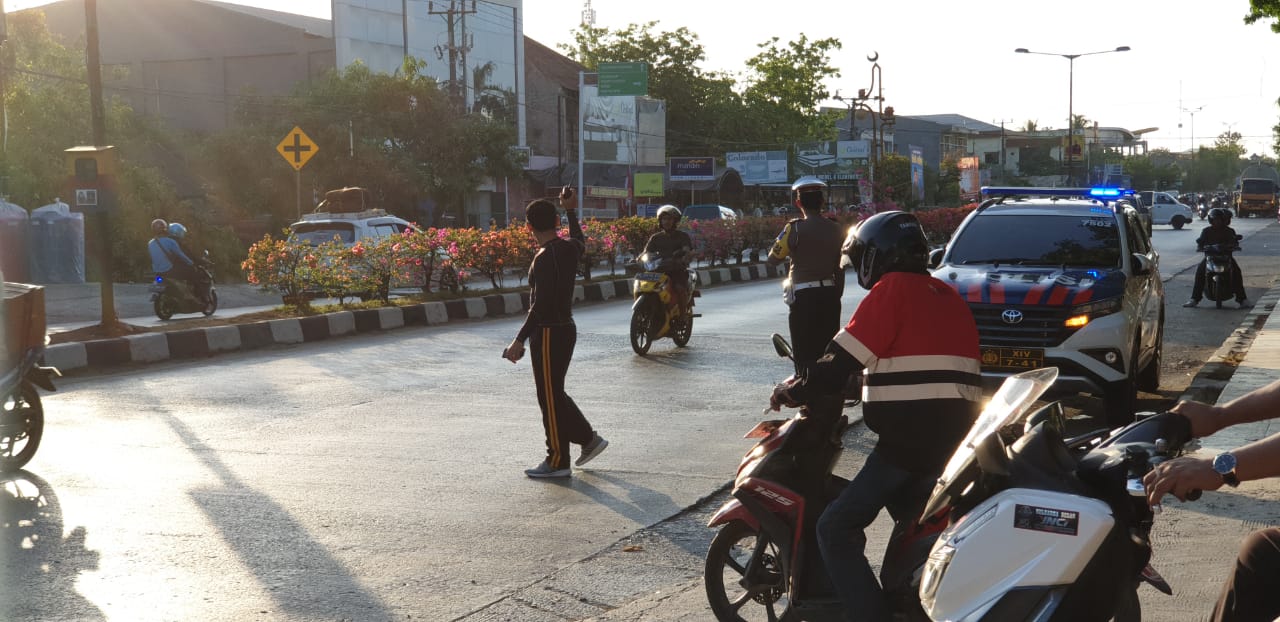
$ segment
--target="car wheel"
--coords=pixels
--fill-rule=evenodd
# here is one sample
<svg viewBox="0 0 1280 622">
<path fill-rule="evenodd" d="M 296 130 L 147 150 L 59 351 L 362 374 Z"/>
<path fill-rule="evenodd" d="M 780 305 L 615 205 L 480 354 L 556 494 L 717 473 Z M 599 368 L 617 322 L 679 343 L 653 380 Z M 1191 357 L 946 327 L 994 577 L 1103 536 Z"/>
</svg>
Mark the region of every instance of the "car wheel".
<svg viewBox="0 0 1280 622">
<path fill-rule="evenodd" d="M 1171 221 L 1172 229 L 1178 230 L 1182 229 L 1186 222 L 1183 218 L 1179 216 L 1175 216 Z"/>
<path fill-rule="evenodd" d="M 1155 393 L 1160 387 L 1160 375 L 1162 367 L 1162 355 L 1164 320 L 1164 312 L 1162 308 L 1157 328 L 1157 338 L 1151 359 L 1138 375 L 1137 387 L 1145 392 Z"/>
</svg>

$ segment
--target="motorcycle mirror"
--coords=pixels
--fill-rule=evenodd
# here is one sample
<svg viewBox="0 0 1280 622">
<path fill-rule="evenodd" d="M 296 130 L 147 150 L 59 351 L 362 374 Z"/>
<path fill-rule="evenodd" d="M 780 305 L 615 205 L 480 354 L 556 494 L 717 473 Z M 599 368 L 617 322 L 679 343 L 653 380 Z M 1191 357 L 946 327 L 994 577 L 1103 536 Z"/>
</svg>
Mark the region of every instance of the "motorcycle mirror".
<svg viewBox="0 0 1280 622">
<path fill-rule="evenodd" d="M 941 265 L 942 260 L 945 253 L 945 248 L 938 248 L 930 251 L 928 258 L 928 269 L 934 269 Z"/>
<path fill-rule="evenodd" d="M 1236 239 L 1237 241 L 1241 241 L 1243 238 L 1243 236 L 1238 234 L 1237 236 L 1236 234 Z"/>
<path fill-rule="evenodd" d="M 783 358 L 793 358 L 793 352 L 791 346 L 785 338 L 777 333 L 773 333 L 771 339 L 774 347 L 779 356 Z"/>
</svg>

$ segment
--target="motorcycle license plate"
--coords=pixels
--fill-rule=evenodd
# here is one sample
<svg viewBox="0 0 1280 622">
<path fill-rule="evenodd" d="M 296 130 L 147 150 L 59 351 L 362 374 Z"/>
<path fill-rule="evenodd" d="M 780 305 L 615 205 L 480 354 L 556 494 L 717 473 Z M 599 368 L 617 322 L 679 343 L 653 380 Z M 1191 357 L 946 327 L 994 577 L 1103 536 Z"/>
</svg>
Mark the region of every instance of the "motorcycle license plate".
<svg viewBox="0 0 1280 622">
<path fill-rule="evenodd" d="M 1044 350 L 1039 348 L 1017 348 L 981 347 L 981 363 L 983 367 L 1006 369 L 1036 369 L 1044 366 Z"/>
<path fill-rule="evenodd" d="M 658 282 L 662 279 L 662 274 L 656 273 L 645 272 L 643 273 L 639 273 L 635 276 L 636 280 L 650 282 Z"/>
</svg>

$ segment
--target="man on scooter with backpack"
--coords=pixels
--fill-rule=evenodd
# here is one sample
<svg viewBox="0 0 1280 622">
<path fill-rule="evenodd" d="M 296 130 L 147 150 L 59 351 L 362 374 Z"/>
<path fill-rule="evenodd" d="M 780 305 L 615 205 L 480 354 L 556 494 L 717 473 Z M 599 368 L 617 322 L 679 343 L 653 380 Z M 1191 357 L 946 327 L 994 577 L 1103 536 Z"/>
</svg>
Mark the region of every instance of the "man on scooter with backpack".
<svg viewBox="0 0 1280 622">
<path fill-rule="evenodd" d="M 842 248 L 846 263 L 856 272 L 859 285 L 870 290 L 847 324 L 828 344 L 825 353 L 804 376 L 776 388 L 770 400 L 774 409 L 801 404 L 820 395 L 839 394 L 851 374 L 866 372 L 863 399 L 864 421 L 880 438 L 857 475 L 826 509 L 817 523 L 818 544 L 832 585 L 845 604 L 848 620 L 890 620 L 890 607 L 865 555 L 865 530 L 885 508 L 896 521 L 916 519 L 949 458 L 981 411 L 979 336 L 971 312 L 956 290 L 927 273 L 928 246 L 918 221 L 909 213 L 894 211 L 875 214 L 851 231 Z"/>
</svg>

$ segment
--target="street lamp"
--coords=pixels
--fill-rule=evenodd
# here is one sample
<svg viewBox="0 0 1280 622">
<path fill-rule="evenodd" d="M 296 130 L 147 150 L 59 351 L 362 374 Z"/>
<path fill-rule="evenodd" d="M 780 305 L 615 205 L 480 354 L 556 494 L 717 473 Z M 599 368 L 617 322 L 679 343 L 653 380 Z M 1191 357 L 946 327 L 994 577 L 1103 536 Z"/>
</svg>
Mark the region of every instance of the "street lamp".
<svg viewBox="0 0 1280 622">
<path fill-rule="evenodd" d="M 1194 129 L 1194 117 L 1196 113 L 1202 110 L 1205 106 L 1203 105 L 1194 109 L 1182 108 L 1182 112 L 1189 113 L 1191 118 L 1191 125 L 1190 129 L 1191 133 L 1191 158 L 1194 163 L 1196 153 L 1196 146 L 1194 140 L 1195 136 Z"/>
<path fill-rule="evenodd" d="M 1130 46 L 1119 46 L 1112 50 L 1105 50 L 1075 54 L 1050 53 L 1031 51 L 1025 48 L 1016 48 L 1014 53 L 1034 54 L 1058 56 L 1069 59 L 1069 110 L 1067 136 L 1068 142 L 1066 150 L 1067 156 L 1067 184 L 1072 185 L 1074 181 L 1073 173 L 1074 157 L 1073 151 L 1074 145 L 1073 139 L 1074 135 L 1073 90 L 1074 59 L 1083 56 L 1117 52 L 1123 52 L 1131 50 Z"/>
</svg>

